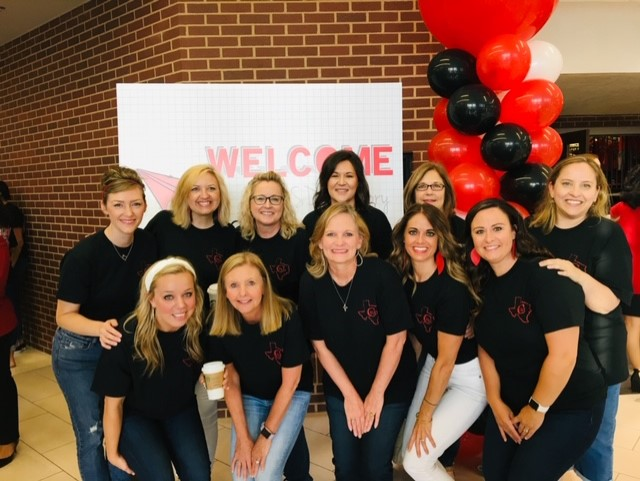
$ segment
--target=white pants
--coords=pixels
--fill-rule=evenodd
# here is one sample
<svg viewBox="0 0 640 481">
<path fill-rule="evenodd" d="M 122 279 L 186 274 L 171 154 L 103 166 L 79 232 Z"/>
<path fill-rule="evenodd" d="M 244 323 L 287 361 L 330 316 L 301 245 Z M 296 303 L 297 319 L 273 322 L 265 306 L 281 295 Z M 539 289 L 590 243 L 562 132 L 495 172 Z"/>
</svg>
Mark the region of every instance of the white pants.
<svg viewBox="0 0 640 481">
<path fill-rule="evenodd" d="M 207 391 L 203 384 L 196 381 L 195 391 L 200 418 L 203 425 L 204 433 L 212 469 L 215 461 L 215 457 L 218 435 L 218 401 L 213 401 L 208 399 Z"/>
<path fill-rule="evenodd" d="M 408 412 L 402 445 L 404 454 L 403 466 L 406 472 L 416 481 L 448 481 L 452 480 L 438 460 L 444 451 L 465 433 L 481 414 L 487 404 L 485 388 L 478 359 L 476 358 L 466 363 L 455 365 L 448 384 L 447 389 L 435 410 L 433 416 L 431 434 L 437 446 L 429 446 L 429 454 L 422 452 L 420 458 L 416 455 L 415 446 L 410 450 L 406 450 L 416 421 L 416 416 L 424 398 L 435 359 L 429 355 L 420 373 L 415 394 Z"/>
</svg>

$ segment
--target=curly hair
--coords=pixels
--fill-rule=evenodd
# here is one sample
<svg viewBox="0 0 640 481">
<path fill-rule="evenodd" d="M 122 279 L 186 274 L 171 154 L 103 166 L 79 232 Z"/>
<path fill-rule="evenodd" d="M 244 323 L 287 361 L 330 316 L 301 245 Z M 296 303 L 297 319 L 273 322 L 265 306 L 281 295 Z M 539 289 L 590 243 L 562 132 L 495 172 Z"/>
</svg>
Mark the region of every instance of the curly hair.
<svg viewBox="0 0 640 481">
<path fill-rule="evenodd" d="M 338 203 L 332 205 L 323 212 L 316 224 L 313 232 L 310 238 L 309 249 L 311 260 L 307 266 L 307 270 L 311 276 L 317 279 L 322 277 L 327 271 L 327 263 L 321 250 L 319 244 L 324 234 L 329 221 L 339 214 L 347 214 L 353 219 L 362 238 L 362 244 L 360 248 L 360 254 L 363 256 L 368 256 L 370 236 L 369 230 L 363 219 L 351 205 L 343 203 Z"/>
<path fill-rule="evenodd" d="M 592 217 L 606 217 L 609 212 L 609 188 L 607 180 L 598 162 L 590 155 L 578 155 L 563 159 L 554 166 L 549 176 L 547 183 L 547 187 L 544 191 L 543 196 L 538 205 L 530 223 L 530 227 L 540 227 L 545 234 L 549 234 L 555 226 L 557 221 L 557 207 L 551 195 L 549 187 L 555 184 L 562 170 L 569 165 L 584 163 L 588 165 L 593 171 L 595 176 L 598 192 L 596 200 L 589 209 L 587 216 Z"/>
<path fill-rule="evenodd" d="M 403 195 L 404 211 L 407 212 L 411 205 L 415 204 L 415 200 L 416 188 L 426 173 L 432 170 L 437 172 L 445 186 L 444 193 L 444 201 L 442 210 L 447 218 L 449 218 L 455 215 L 456 200 L 454 188 L 446 169 L 443 165 L 435 162 L 427 161 L 413 171 L 404 188 Z"/>
<path fill-rule="evenodd" d="M 200 165 L 195 165 L 187 169 L 179 179 L 174 196 L 171 202 L 171 207 L 173 214 L 173 222 L 184 229 L 187 229 L 191 224 L 191 210 L 188 204 L 188 197 L 193 186 L 201 174 L 208 173 L 213 176 L 216 180 L 220 194 L 220 203 L 213 215 L 214 218 L 220 225 L 225 226 L 229 223 L 230 213 L 230 200 L 228 191 L 223 178 L 210 164 L 202 164 Z"/>
<path fill-rule="evenodd" d="M 283 209 L 282 216 L 280 220 L 280 234 L 284 239 L 288 239 L 294 236 L 301 225 L 297 219 L 296 214 L 291 202 L 291 197 L 281 176 L 273 170 L 254 176 L 245 189 L 242 197 L 241 204 L 239 221 L 240 231 L 243 238 L 247 240 L 254 240 L 256 233 L 255 221 L 251 213 L 251 198 L 257 185 L 262 182 L 275 182 L 280 186 L 283 198 Z"/>
<path fill-rule="evenodd" d="M 204 300 L 202 291 L 198 285 L 193 269 L 185 266 L 188 260 L 177 257 L 169 257 L 155 263 L 148 268 L 140 284 L 139 299 L 135 309 L 124 322 L 123 330 L 126 329 L 131 322 L 137 319 L 134 336 L 134 359 L 146 362 L 145 372 L 149 377 L 157 370 L 162 371 L 164 366 L 164 359 L 158 336 L 158 328 L 153 307 L 151 303 L 158 280 L 166 275 L 186 273 L 192 277 L 196 302 L 194 313 L 187 321 L 184 339 L 186 351 L 191 359 L 197 362 L 203 362 L 204 356 L 199 337 L 203 328 L 202 319 Z M 148 290 L 146 278 L 157 263 L 173 259 L 180 262 L 170 262 L 158 271 L 154 273 Z"/>
<path fill-rule="evenodd" d="M 338 150 L 327 157 L 323 164 L 319 174 L 317 191 L 314 196 L 314 208 L 317 210 L 322 210 L 331 205 L 331 198 L 328 189 L 328 183 L 337 166 L 340 162 L 347 161 L 353 166 L 357 179 L 358 183 L 355 196 L 355 205 L 357 210 L 362 210 L 370 205 L 370 195 L 368 183 L 365 176 L 363 164 L 359 156 L 354 152 L 347 150 Z"/>
</svg>

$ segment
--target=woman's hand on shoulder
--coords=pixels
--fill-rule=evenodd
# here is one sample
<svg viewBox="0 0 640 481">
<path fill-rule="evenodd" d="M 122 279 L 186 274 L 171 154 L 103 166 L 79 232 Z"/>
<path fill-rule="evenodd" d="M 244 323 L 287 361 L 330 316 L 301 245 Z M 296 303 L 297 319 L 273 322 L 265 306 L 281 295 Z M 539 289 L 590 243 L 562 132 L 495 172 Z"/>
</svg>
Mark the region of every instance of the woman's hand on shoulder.
<svg viewBox="0 0 640 481">
<path fill-rule="evenodd" d="M 110 319 L 103 322 L 103 324 L 99 330 L 99 335 L 100 343 L 103 348 L 108 350 L 115 346 L 119 344 L 122 338 L 122 334 L 117 330 L 118 322 L 116 319 Z"/>
<path fill-rule="evenodd" d="M 558 274 L 569 279 L 580 285 L 585 273 L 577 267 L 569 260 L 557 258 L 552 259 L 546 259 L 539 262 L 539 266 L 552 270 L 556 270 Z"/>
</svg>

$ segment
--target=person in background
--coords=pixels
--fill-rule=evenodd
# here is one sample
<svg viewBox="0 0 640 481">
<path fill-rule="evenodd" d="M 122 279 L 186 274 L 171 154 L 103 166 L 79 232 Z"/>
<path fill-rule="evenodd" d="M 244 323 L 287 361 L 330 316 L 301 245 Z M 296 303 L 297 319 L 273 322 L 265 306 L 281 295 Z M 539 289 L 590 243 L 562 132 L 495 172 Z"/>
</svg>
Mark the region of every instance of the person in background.
<svg viewBox="0 0 640 481">
<path fill-rule="evenodd" d="M 369 231 L 364 221 L 350 204 L 344 202 L 333 204 L 325 210 L 318 220 L 310 242 L 311 262 L 301 280 L 299 306 L 304 324 L 323 369 L 323 384 L 330 427 L 336 480 L 392 481 L 392 460 L 395 442 L 404 420 L 415 388 L 415 354 L 409 343 L 405 343 L 407 330 L 412 327 L 411 316 L 399 276 L 391 265 L 377 257 L 368 257 Z"/>
<path fill-rule="evenodd" d="M 609 190 L 606 178 L 598 164 L 593 159 L 582 156 L 574 156 L 560 161 L 553 167 L 548 180 L 548 186 L 531 220 L 531 234 L 557 258 L 542 261 L 543 266 L 571 279 L 582 288 L 586 304 L 584 335 L 603 371 L 608 388 L 604 417 L 597 437 L 590 449 L 576 463 L 575 468 L 578 473 L 591 481 L 610 481 L 613 476 L 613 445 L 617 411 L 621 384 L 629 376 L 626 354 L 626 332 L 621 303 L 629 304 L 633 294 L 631 276 L 631 253 L 622 227 L 606 217 L 609 213 Z"/>
<path fill-rule="evenodd" d="M 456 200 L 454 188 L 445 167 L 438 163 L 427 161 L 413 171 L 404 188 L 403 201 L 405 213 L 413 204 L 431 204 L 443 212 L 450 224 L 450 229 L 458 243 L 464 244 L 465 240 L 464 236 L 465 228 L 464 219 L 456 215 L 455 209 L 456 205 Z"/>
<path fill-rule="evenodd" d="M 557 481 L 588 448 L 597 434 L 604 408 L 605 384 L 598 365 L 581 332 L 584 319 L 584 294 L 580 286 L 555 270 L 540 265 L 540 260 L 550 256 L 528 233 L 524 221 L 518 211 L 502 199 L 487 199 L 476 204 L 467 214 L 466 221 L 468 235 L 469 266 L 475 291 L 479 293 L 482 303 L 474 323 L 481 367 L 491 412 L 486 426 L 483 454 L 483 475 L 487 481 Z"/>
<path fill-rule="evenodd" d="M 225 401 L 232 418 L 231 453 L 231 467 L 234 480 L 281 481 L 286 462 L 300 433 L 310 400 L 312 388 L 312 375 L 310 353 L 299 316 L 292 302 L 274 293 L 267 269 L 258 256 L 250 252 L 242 252 L 232 256 L 223 264 L 218 285 L 218 297 L 211 334 L 210 349 L 214 359 L 221 359 L 225 363 L 226 379 Z"/>
<path fill-rule="evenodd" d="M 188 260 L 196 270 L 198 286 L 206 293 L 209 286 L 217 282 L 220 268 L 227 258 L 238 251 L 238 235 L 235 229 L 230 223 L 230 201 L 228 191 L 223 178 L 211 165 L 203 164 L 189 167 L 181 176 L 176 187 L 176 191 L 171 203 L 171 209 L 158 212 L 144 229 L 154 236 L 158 245 L 158 253 L 160 257 L 179 256 Z M 205 433 L 211 463 L 214 464 L 218 433 L 218 403 L 208 399 L 206 390 L 202 384 L 198 382 L 195 387 L 199 410 Z M 206 303 L 203 319 L 209 319 L 209 303 Z M 210 327 L 206 325 L 205 332 Z"/>
<path fill-rule="evenodd" d="M 309 240 L 306 232 L 297 219 L 291 202 L 290 195 L 281 176 L 272 171 L 253 176 L 245 190 L 241 202 L 239 225 L 241 237 L 241 250 L 251 251 L 258 255 L 267 269 L 274 291 L 279 295 L 297 303 L 300 278 L 304 271 L 309 258 L 308 246 Z M 310 457 L 304 429 L 302 429 L 290 455 L 284 470 L 286 481 L 312 481 L 309 471 L 310 467 Z"/>
<path fill-rule="evenodd" d="M 385 214 L 380 210 L 370 205 L 370 196 L 369 187 L 364 172 L 362 161 L 356 153 L 346 150 L 338 150 L 327 157 L 320 171 L 317 190 L 314 196 L 314 209 L 304 217 L 303 222 L 310 236 L 320 216 L 330 205 L 337 203 L 346 203 L 354 207 L 365 223 L 370 233 L 370 252 L 376 254 L 383 259 L 387 259 L 391 251 L 391 226 Z"/>
<path fill-rule="evenodd" d="M 640 393 L 640 164 L 628 171 L 620 196 L 620 201 L 611 208 L 611 217 L 619 223 L 624 232 L 630 247 L 632 255 L 632 262 L 633 296 L 630 305 L 623 304 L 622 309 L 625 319 L 627 331 L 627 355 L 633 371 L 630 380 L 631 390 L 636 393 Z"/>
<path fill-rule="evenodd" d="M 112 349 L 103 351 L 96 369 L 92 390 L 104 398 L 104 426 L 106 455 L 110 462 L 139 481 L 174 481 L 174 468 L 181 480 L 198 481 L 210 481 L 210 463 L 193 387 L 199 378 L 204 356 L 200 337 L 202 329 L 203 295 L 197 284 L 195 270 L 185 259 L 168 257 L 155 263 L 146 271 L 139 289 L 139 301 L 134 311 L 122 320 L 120 331 L 122 338 L 120 343 Z"/>
<path fill-rule="evenodd" d="M 0 356 L 6 360 L 0 366 L 0 422 L 0 469 L 12 462 L 15 456 L 19 437 L 19 425 L 17 388 L 9 366 L 6 362 L 11 346 L 12 334 L 17 325 L 17 318 L 11 301 L 6 294 L 6 289 L 10 268 L 10 251 L 9 244 L 5 237 L 0 234 Z M 6 228 L 9 222 L 5 211 L 0 209 L 0 228 Z"/>
<path fill-rule="evenodd" d="M 392 236 L 394 248 L 390 260 L 402 276 L 414 323 L 413 332 L 427 355 L 407 417 L 402 445 L 404 454 L 403 464 L 406 472 L 414 479 L 421 481 L 454 479 L 437 458 L 476 421 L 486 405 L 486 396 L 478 360 L 475 339 L 464 338 L 471 316 L 471 310 L 478 299 L 471 287 L 462 263 L 462 251 L 449 230 L 449 221 L 437 207 L 427 204 L 413 204 L 394 228 Z"/>
<path fill-rule="evenodd" d="M 122 335 L 118 328 L 118 321 L 135 308 L 140 277 L 157 258 L 156 244 L 152 236 L 138 228 L 147 208 L 142 180 L 134 170 L 120 166 L 109 169 L 103 174 L 101 182 L 101 211 L 110 219 L 107 227 L 83 239 L 64 256 L 61 266 L 57 297 L 56 320 L 58 327 L 54 336 L 52 350 L 52 368 L 68 405 L 76 440 L 79 470 L 83 481 L 102 481 L 128 479 L 128 474 L 108 463 L 104 456 L 102 415 L 103 411 L 103 399 L 90 389 L 102 349 L 110 349 L 120 342 Z"/>
<path fill-rule="evenodd" d="M 28 262 L 25 244 L 25 221 L 23 211 L 12 202 L 9 187 L 4 181 L 0 181 L 0 208 L 5 211 L 8 222 L 2 230 L 9 233 L 8 238 L 10 250 L 10 272 L 7 287 L 7 294 L 12 301 L 17 318 L 18 326 L 13 332 L 12 346 L 10 350 L 10 366 L 15 368 L 16 364 L 14 353 L 17 350 L 21 350 L 25 345 L 23 337 L 23 332 L 21 306 L 21 293 L 24 287 Z"/>
</svg>

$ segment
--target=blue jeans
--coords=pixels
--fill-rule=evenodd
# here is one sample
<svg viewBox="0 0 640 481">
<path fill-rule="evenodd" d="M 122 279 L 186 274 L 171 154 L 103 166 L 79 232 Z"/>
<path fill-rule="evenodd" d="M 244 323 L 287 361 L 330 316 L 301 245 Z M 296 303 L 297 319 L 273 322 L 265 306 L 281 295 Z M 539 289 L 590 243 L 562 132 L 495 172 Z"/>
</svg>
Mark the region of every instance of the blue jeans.
<svg viewBox="0 0 640 481">
<path fill-rule="evenodd" d="M 542 425 L 534 435 L 520 444 L 516 444 L 511 438 L 507 438 L 507 442 L 503 441 L 493 413 L 489 412 L 486 428 L 483 453 L 483 473 L 486 481 L 557 481 L 567 471 L 592 443 L 598 431 L 604 409 L 604 399 L 590 409 L 555 412 L 551 411 L 546 414 Z"/>
<path fill-rule="evenodd" d="M 136 475 L 136 481 L 174 481 L 173 464 L 181 481 L 210 481 L 210 462 L 203 430 L 196 403 L 191 407 L 173 416 L 163 419 L 154 419 L 133 414 L 124 417 L 119 446 L 120 452 Z"/>
<path fill-rule="evenodd" d="M 73 429 L 75 434 L 79 469 L 83 481 L 124 481 L 129 479 L 128 474 L 108 463 L 104 455 L 102 418 L 103 414 L 103 399 L 91 390 L 95 371 L 102 349 L 98 338 L 83 336 L 58 328 L 54 336 L 52 350 L 52 367 L 58 383 L 65 397 L 69 410 Z"/>
<path fill-rule="evenodd" d="M 326 402 L 329 421 L 336 481 L 392 481 L 393 475 L 392 460 L 395 442 L 408 411 L 409 403 L 401 403 L 385 404 L 382 410 L 378 427 L 365 434 L 359 439 L 352 434 L 348 429 L 343 400 L 332 396 L 326 396 Z"/>
<path fill-rule="evenodd" d="M 297 439 L 305 417 L 310 400 L 311 393 L 303 391 L 296 391 L 293 396 L 283 420 L 278 428 L 277 433 L 273 438 L 264 469 L 254 478 L 241 478 L 232 472 L 234 481 L 239 481 L 245 479 L 259 481 L 281 481 L 285 464 Z M 260 434 L 261 425 L 267 418 L 273 404 L 273 400 L 268 400 L 246 395 L 242 395 L 243 405 L 248 430 L 253 440 L 256 440 Z M 232 423 L 231 442 L 231 460 L 233 460 L 237 439 L 235 428 Z"/>
<path fill-rule="evenodd" d="M 608 387 L 606 400 L 602 422 L 599 430 L 595 439 L 591 445 L 581 458 L 575 464 L 575 468 L 576 474 L 584 480 L 589 481 L 608 481 L 612 480 L 613 474 L 613 445 L 616 423 L 616 416 L 618 408 L 621 384 L 616 384 Z"/>
</svg>

